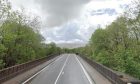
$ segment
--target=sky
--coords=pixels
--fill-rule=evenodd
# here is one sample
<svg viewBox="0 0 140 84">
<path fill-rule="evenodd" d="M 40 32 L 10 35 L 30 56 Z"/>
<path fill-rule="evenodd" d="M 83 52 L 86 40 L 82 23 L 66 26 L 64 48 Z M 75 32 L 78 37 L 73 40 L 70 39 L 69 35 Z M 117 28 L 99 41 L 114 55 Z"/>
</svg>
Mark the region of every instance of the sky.
<svg viewBox="0 0 140 84">
<path fill-rule="evenodd" d="M 103 28 L 105 28 L 105 26 L 110 24 L 112 22 L 119 16 L 123 14 L 124 10 L 131 2 L 131 0 L 11 0 L 13 10 L 22 10 L 20 9 L 24 8 L 26 14 L 29 15 L 39 16 L 42 23 L 40 30 L 40 33 L 44 36 L 46 40 L 45 42 L 48 43 L 52 42 L 59 43 L 88 43 L 89 40 L 93 32 L 100 26 Z"/>
</svg>

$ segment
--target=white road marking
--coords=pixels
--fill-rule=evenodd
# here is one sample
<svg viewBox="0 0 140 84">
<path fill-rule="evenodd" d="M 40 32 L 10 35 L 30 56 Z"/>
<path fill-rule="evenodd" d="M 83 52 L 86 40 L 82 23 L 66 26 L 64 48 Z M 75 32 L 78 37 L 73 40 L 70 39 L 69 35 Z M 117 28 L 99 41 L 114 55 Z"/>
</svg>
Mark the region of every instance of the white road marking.
<svg viewBox="0 0 140 84">
<path fill-rule="evenodd" d="M 62 72 L 62 76 L 64 73 L 65 72 Z"/>
<path fill-rule="evenodd" d="M 59 79 L 61 75 L 66 64 L 69 57 L 69 55 L 66 59 L 66 60 L 58 76 L 57 75 L 57 79 L 56 79 L 54 84 L 57 84 L 57 82 Z"/>
<path fill-rule="evenodd" d="M 26 84 L 28 82 L 32 79 L 43 71 L 47 68 L 48 68 L 50 64 L 48 65 L 35 74 L 22 83 L 22 84 Z M 60 59 L 63 57 L 60 57 L 56 60 L 55 61 L 61 60 Z"/>
<path fill-rule="evenodd" d="M 94 84 L 93 83 L 90 77 L 85 69 L 77 57 L 76 55 L 75 57 L 76 59 L 80 65 L 84 73 L 88 80 L 90 84 Z"/>
</svg>

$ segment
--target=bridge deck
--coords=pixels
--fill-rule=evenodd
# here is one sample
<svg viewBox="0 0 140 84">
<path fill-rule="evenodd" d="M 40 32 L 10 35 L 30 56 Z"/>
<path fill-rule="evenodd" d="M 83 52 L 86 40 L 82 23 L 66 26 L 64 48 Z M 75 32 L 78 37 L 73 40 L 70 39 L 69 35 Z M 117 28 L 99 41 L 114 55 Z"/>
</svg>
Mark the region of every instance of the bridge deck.
<svg viewBox="0 0 140 84">
<path fill-rule="evenodd" d="M 76 54 L 63 54 L 63 55 L 56 57 L 55 58 L 48 61 L 43 64 L 36 67 L 15 77 L 4 83 L 5 84 L 38 84 L 111 84 L 110 82 L 97 71 L 85 61 L 80 57 L 75 55 Z M 44 69 L 41 69 L 42 68 Z M 35 73 L 37 74 L 34 74 Z"/>
</svg>

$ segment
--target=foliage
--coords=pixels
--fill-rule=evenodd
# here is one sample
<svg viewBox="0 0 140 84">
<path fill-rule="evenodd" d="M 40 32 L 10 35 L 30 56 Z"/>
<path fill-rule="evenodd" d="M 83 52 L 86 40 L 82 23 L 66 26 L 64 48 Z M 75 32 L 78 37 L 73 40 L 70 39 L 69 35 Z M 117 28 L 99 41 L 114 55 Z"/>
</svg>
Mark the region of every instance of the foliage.
<svg viewBox="0 0 140 84">
<path fill-rule="evenodd" d="M 45 44 L 44 42 L 44 38 L 42 37 L 38 31 L 40 23 L 36 17 L 32 18 L 34 19 L 29 18 L 29 16 L 24 15 L 24 10 L 23 12 L 13 11 L 11 9 L 10 2 L 9 4 L 8 0 L 0 0 L 0 69 L 1 69 L 12 66 L 18 64 L 25 63 L 25 62 L 40 58 L 45 57 L 51 54 L 56 54 L 61 52 L 61 49 L 57 47 L 56 46 L 54 43 L 49 44 Z"/>
<path fill-rule="evenodd" d="M 85 55 L 91 59 L 95 60 L 110 68 L 114 69 L 114 70 L 123 72 L 138 78 L 140 79 L 140 9 L 139 11 L 140 6 L 140 2 L 138 2 L 136 8 L 132 8 L 135 10 L 131 11 L 131 9 L 123 15 L 119 17 L 113 22 L 104 29 L 102 28 L 98 28 L 93 34 L 89 42 L 86 47 L 85 47 L 74 49 L 73 48 L 74 52 L 78 52 L 84 55 Z M 129 14 L 129 18 L 128 16 Z"/>
</svg>

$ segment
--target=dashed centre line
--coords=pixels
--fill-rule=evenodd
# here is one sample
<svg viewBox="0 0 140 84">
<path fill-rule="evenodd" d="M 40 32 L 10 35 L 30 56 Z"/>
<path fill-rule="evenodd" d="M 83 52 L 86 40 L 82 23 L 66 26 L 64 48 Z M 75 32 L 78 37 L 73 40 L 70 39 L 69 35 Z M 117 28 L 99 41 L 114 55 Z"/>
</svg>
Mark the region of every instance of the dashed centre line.
<svg viewBox="0 0 140 84">
<path fill-rule="evenodd" d="M 58 84 L 57 83 L 62 73 L 64 74 L 63 69 L 64 71 L 64 67 L 65 67 L 69 57 L 69 55 L 66 59 L 66 60 L 58 76 L 57 75 L 57 79 L 56 79 L 54 84 Z"/>
</svg>

